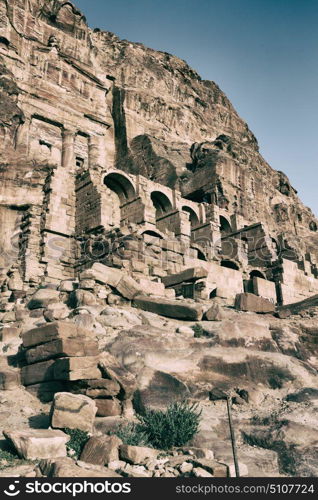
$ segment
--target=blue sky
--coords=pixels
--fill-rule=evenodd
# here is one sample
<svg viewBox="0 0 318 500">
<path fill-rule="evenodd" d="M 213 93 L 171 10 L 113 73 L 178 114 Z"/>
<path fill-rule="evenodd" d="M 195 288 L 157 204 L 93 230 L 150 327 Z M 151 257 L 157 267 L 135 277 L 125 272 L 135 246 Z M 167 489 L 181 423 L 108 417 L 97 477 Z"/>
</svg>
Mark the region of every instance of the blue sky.
<svg viewBox="0 0 318 500">
<path fill-rule="evenodd" d="M 274 169 L 285 171 L 304 203 L 318 215 L 317 172 L 318 66 L 318 0 L 159 0 L 77 0 L 73 1 L 85 14 L 91 27 L 111 31 L 122 38 L 143 43 L 152 48 L 169 52 L 187 61 L 203 78 L 215 81 L 227 95 L 242 118 L 246 120 L 259 142 L 261 153 Z"/>
</svg>

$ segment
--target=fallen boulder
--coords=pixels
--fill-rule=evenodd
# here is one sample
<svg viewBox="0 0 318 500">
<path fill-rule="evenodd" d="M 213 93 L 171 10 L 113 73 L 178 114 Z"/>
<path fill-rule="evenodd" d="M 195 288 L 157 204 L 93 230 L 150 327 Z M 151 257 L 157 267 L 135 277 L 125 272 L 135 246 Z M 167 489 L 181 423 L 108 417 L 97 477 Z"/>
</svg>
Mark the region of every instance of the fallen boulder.
<svg viewBox="0 0 318 500">
<path fill-rule="evenodd" d="M 237 310 L 253 312 L 260 313 L 273 313 L 275 310 L 275 306 L 272 302 L 265 298 L 257 296 L 253 294 L 249 293 L 242 293 L 236 295 L 235 303 L 235 307 Z"/>
<path fill-rule="evenodd" d="M 119 448 L 120 459 L 125 461 L 131 464 L 142 464 L 146 463 L 150 459 L 156 459 L 159 453 L 159 451 L 152 448 L 135 446 L 131 446 L 122 444 Z"/>
<path fill-rule="evenodd" d="M 27 429 L 29 430 L 13 431 L 2 431 L 5 437 L 12 442 L 18 454 L 21 458 L 33 460 L 38 459 L 42 459 L 66 457 L 66 444 L 70 438 L 63 432 L 59 430 Z"/>
<path fill-rule="evenodd" d="M 81 461 L 76 464 L 75 464 L 73 460 L 69 458 L 65 458 L 57 460 L 48 462 L 41 464 L 42 473 L 50 477 L 64 477 L 68 478 L 81 477 L 85 478 L 90 477 L 103 478 L 122 477 L 114 471 L 107 468 L 106 467 L 94 466 L 90 464 L 86 464 Z"/>
<path fill-rule="evenodd" d="M 57 302 L 59 302 L 59 291 L 53 289 L 47 288 L 42 288 L 44 289 L 39 288 L 33 295 L 28 303 L 28 308 L 31 310 L 45 307 L 52 303 Z"/>
<path fill-rule="evenodd" d="M 124 275 L 123 272 L 118 269 L 109 267 L 103 264 L 99 263 L 94 263 L 92 267 L 84 271 L 80 275 L 80 280 L 87 279 L 93 279 L 97 282 L 104 285 L 109 285 L 116 288 L 118 284 Z"/>
<path fill-rule="evenodd" d="M 62 428 L 79 429 L 84 431 L 91 432 L 93 428 L 97 408 L 93 400 L 83 395 L 76 395 L 69 393 L 57 393 L 54 398 L 51 413 L 51 426 L 54 428 L 64 429 Z"/>
<path fill-rule="evenodd" d="M 119 461 L 119 447 L 122 443 L 121 439 L 116 436 L 94 436 L 89 439 L 85 445 L 80 457 L 80 460 L 89 463 L 97 465 L 106 465 L 110 462 Z"/>
<path fill-rule="evenodd" d="M 120 416 L 122 412 L 122 409 L 120 403 L 117 399 L 94 399 L 95 403 L 97 407 L 97 416 L 102 417 L 111 417 Z"/>
<path fill-rule="evenodd" d="M 193 303 L 193 304 L 183 302 L 176 300 L 163 299 L 160 297 L 153 298 L 145 296 L 138 296 L 133 300 L 133 305 L 138 308 L 164 316 L 177 319 L 197 321 L 202 319 L 203 315 L 203 308 L 201 305 Z"/>
<path fill-rule="evenodd" d="M 208 272 L 205 268 L 201 267 L 193 267 L 195 268 L 190 268 L 178 273 L 167 276 L 162 277 L 161 279 L 165 286 L 167 287 L 179 284 L 184 282 L 188 282 L 195 281 L 199 279 L 205 278 L 208 276 Z"/>
</svg>

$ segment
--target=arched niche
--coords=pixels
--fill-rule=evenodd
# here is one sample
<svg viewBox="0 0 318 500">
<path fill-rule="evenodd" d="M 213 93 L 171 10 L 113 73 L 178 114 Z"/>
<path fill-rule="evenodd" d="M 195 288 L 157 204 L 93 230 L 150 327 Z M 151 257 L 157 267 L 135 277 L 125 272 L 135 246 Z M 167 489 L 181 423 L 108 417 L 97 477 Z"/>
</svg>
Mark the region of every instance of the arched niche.
<svg viewBox="0 0 318 500">
<path fill-rule="evenodd" d="M 173 209 L 172 204 L 168 197 L 163 193 L 159 191 L 155 191 L 151 193 L 151 199 L 156 211 L 156 220 L 160 219 L 162 217 L 166 214 L 170 213 Z"/>
<path fill-rule="evenodd" d="M 239 267 L 237 263 L 230 260 L 222 260 L 221 263 L 221 267 L 224 267 L 235 270 L 239 270 Z"/>
<path fill-rule="evenodd" d="M 0 49 L 1 47 L 6 49 L 9 48 L 10 44 L 10 41 L 6 38 L 2 36 L 0 36 Z"/>
<path fill-rule="evenodd" d="M 197 257 L 199 260 L 206 261 L 208 260 L 203 250 L 200 246 L 196 244 L 192 244 L 190 248 L 197 251 Z"/>
<path fill-rule="evenodd" d="M 249 278 L 251 281 L 255 277 L 259 278 L 267 280 L 266 279 L 266 278 L 265 274 L 258 270 L 252 270 L 249 274 Z"/>
<path fill-rule="evenodd" d="M 146 235 L 151 236 L 155 238 L 164 239 L 164 236 L 158 231 L 159 232 L 151 230 L 146 230 L 141 233 L 141 235 Z"/>
<path fill-rule="evenodd" d="M 104 179 L 104 184 L 110 189 L 115 192 L 120 200 L 121 204 L 124 204 L 136 198 L 136 192 L 134 187 L 130 180 L 126 177 L 119 173 L 113 172 L 114 173 L 107 174 Z"/>
<path fill-rule="evenodd" d="M 122 208 L 128 203 L 136 198 L 136 194 L 135 189 L 133 185 L 129 179 L 123 175 L 115 172 L 113 172 L 106 175 L 104 179 L 104 183 L 108 190 L 108 203 L 107 208 L 109 212 L 108 214 L 109 224 L 116 227 L 120 226 L 122 218 Z"/>
<path fill-rule="evenodd" d="M 192 229 L 196 227 L 200 224 L 200 221 L 198 216 L 194 210 L 190 207 L 186 206 L 182 206 L 182 211 L 188 213 L 191 226 L 191 230 Z"/>
<path fill-rule="evenodd" d="M 220 228 L 221 236 L 223 237 L 227 235 L 232 233 L 232 228 L 230 223 L 227 218 L 223 217 L 225 216 L 220 216 Z"/>
</svg>

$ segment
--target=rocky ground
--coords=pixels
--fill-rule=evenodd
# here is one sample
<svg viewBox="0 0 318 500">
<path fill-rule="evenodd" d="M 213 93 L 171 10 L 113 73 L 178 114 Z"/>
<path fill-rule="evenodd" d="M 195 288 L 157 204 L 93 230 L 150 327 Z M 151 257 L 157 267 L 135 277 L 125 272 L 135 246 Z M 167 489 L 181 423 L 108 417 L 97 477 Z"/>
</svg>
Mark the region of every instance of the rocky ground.
<svg viewBox="0 0 318 500">
<path fill-rule="evenodd" d="M 186 307 L 182 311 L 201 311 L 197 320 L 176 319 L 131 307 L 134 303 L 116 294 L 114 289 L 108 289 L 107 299 L 101 292 L 102 285 L 86 279 L 79 283 L 67 282 L 34 291 L 23 301 L 7 302 L 1 314 L 2 330 L 0 369 L 0 426 L 6 433 L 14 431 L 48 429 L 51 425 L 51 402 L 47 392 L 39 391 L 40 384 L 27 382 L 27 389 L 20 384 L 19 373 L 22 365 L 22 380 L 50 357 L 43 349 L 43 340 L 37 341 L 26 332 L 37 326 L 42 333 L 48 325 L 70 324 L 90 337 L 84 339 L 88 356 L 76 359 L 98 360 L 99 369 L 103 366 L 112 382 L 113 393 L 106 393 L 100 384 L 79 386 L 72 382 L 68 389 L 79 397 L 90 398 L 98 409 L 90 430 L 91 436 L 104 437 L 121 422 L 134 421 L 136 411 L 165 408 L 174 401 L 186 399 L 199 402 L 202 412 L 199 432 L 185 450 L 173 450 L 168 457 L 159 451 L 149 469 L 144 459 L 136 463 L 124 459 L 117 443 L 117 461 L 123 462 L 116 469 L 121 475 L 138 474 L 148 476 L 189 474 L 205 473 L 214 475 L 211 464 L 193 462 L 203 458 L 226 466 L 226 476 L 233 462 L 225 401 L 218 400 L 216 391 L 221 390 L 231 395 L 234 424 L 238 447 L 238 454 L 243 473 L 253 477 L 287 475 L 316 476 L 318 471 L 318 435 L 316 430 L 318 410 L 317 365 L 317 322 L 318 308 L 312 304 L 288 312 L 283 320 L 275 314 L 260 314 L 238 311 L 223 304 L 217 299 L 211 304 L 182 299 L 173 303 Z M 32 463 L 12 464 L 1 461 L 2 475 L 56 475 L 68 469 L 59 465 L 59 457 L 53 464 L 34 459 Z M 72 458 L 67 459 L 70 475 L 83 474 L 83 469 L 97 472 L 93 466 L 100 467 L 101 463 L 88 465 L 82 458 L 78 466 Z M 87 362 L 84 368 L 78 367 L 73 370 L 97 370 Z M 97 378 L 86 371 L 80 379 Z M 99 356 L 92 356 L 94 346 L 97 341 Z M 109 474 L 109 462 L 102 465 L 104 473 Z M 0 449 L 7 449 L 8 441 L 3 438 Z M 164 303 L 166 299 L 157 296 L 157 304 Z M 115 390 L 116 384 L 121 386 L 121 393 Z M 26 366 L 25 356 L 32 363 Z M 42 401 L 36 396 L 35 387 Z"/>
</svg>

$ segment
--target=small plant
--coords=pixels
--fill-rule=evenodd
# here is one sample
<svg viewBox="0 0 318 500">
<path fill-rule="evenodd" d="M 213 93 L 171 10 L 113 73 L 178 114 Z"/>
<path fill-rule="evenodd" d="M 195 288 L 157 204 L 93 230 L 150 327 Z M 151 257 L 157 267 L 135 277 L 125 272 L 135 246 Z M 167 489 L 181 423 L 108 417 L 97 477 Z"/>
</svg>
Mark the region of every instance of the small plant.
<svg viewBox="0 0 318 500">
<path fill-rule="evenodd" d="M 147 411 L 142 415 L 138 417 L 140 421 L 141 429 L 148 437 L 149 441 L 153 447 L 166 450 L 175 446 L 179 447 L 184 446 L 187 442 L 191 440 L 198 430 L 201 414 L 198 410 L 198 405 L 185 402 L 177 402 L 170 405 L 166 411 Z"/>
<path fill-rule="evenodd" d="M 8 451 L 0 450 L 0 470 L 11 465 L 13 465 L 18 458 L 18 457 Z"/>
<path fill-rule="evenodd" d="M 191 327 L 194 332 L 194 337 L 196 338 L 200 338 L 205 336 L 203 328 L 198 324 L 196 324 Z"/>
<path fill-rule="evenodd" d="M 32 463 L 32 461 L 28 460 L 21 459 L 18 455 L 10 451 L 0 450 L 0 471 L 8 467 L 11 467 L 17 465 L 22 465 Z"/>
<path fill-rule="evenodd" d="M 69 457 L 75 458 L 79 458 L 82 451 L 85 445 L 89 438 L 89 434 L 85 431 L 78 429 L 74 429 L 64 428 L 63 431 L 70 436 L 70 440 L 66 444 L 67 452 Z"/>
<path fill-rule="evenodd" d="M 148 434 L 142 429 L 140 424 L 133 423 L 129 423 L 125 425 L 121 425 L 113 432 L 108 433 L 111 435 L 115 435 L 122 440 L 124 444 L 132 446 L 146 446 L 148 447 L 152 445 L 149 442 Z"/>
<path fill-rule="evenodd" d="M 2 349 L 2 350 L 4 353 L 8 352 L 9 348 L 10 348 L 10 344 L 5 344 Z"/>
</svg>

